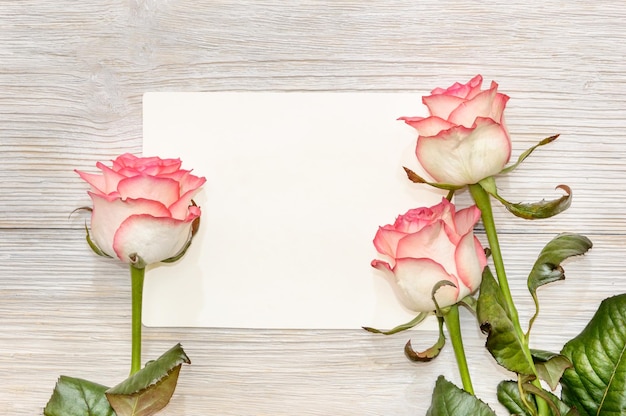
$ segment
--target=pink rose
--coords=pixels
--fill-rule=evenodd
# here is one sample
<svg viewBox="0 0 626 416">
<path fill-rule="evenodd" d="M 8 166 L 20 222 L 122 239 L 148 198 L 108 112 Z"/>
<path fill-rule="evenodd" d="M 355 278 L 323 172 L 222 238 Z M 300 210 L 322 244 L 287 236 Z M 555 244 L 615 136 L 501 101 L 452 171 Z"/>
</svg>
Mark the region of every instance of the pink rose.
<svg viewBox="0 0 626 416">
<path fill-rule="evenodd" d="M 436 293 L 437 304 L 442 308 L 452 305 L 476 291 L 480 284 L 483 270 L 487 263 L 486 256 L 480 243 L 472 232 L 482 213 L 475 205 L 457 212 L 453 204 L 443 198 L 441 203 L 432 207 L 413 209 L 398 217 L 393 225 L 387 225 L 380 227 L 374 239 L 374 244 L 378 252 L 389 258 L 389 262 L 378 260 L 372 261 L 372 266 L 384 272 L 386 276 L 392 283 L 400 300 L 407 308 L 416 312 L 428 312 L 436 309 L 432 299 L 432 292 L 435 285 L 442 280 L 450 281 L 454 286 L 443 285 Z"/>
<path fill-rule="evenodd" d="M 399 118 L 417 130 L 419 135 L 416 151 L 417 158 L 422 166 L 437 182 L 460 186 L 476 183 L 485 178 L 499 173 L 510 159 L 511 151 L 511 141 L 504 123 L 503 113 L 509 97 L 497 92 L 498 84 L 493 82 L 488 90 L 481 90 L 482 77 L 478 75 L 465 84 L 456 83 L 447 89 L 435 88 L 429 96 L 424 96 L 422 100 L 429 110 L 430 117 L 405 117 Z"/>
<path fill-rule="evenodd" d="M 184 249 L 191 236 L 193 223 L 201 214 L 200 208 L 191 203 L 193 196 L 205 182 L 205 178 L 192 175 L 189 170 L 181 169 L 181 161 L 177 159 L 161 159 L 157 157 L 139 157 L 129 154 L 124 154 L 115 159 L 110 168 L 99 162 L 96 166 L 101 170 L 100 175 L 76 171 L 91 187 L 89 194 L 93 202 L 93 209 L 91 219 L 91 239 L 106 254 L 117 257 L 124 262 L 149 264 L 158 262 L 174 257 Z"/>
</svg>

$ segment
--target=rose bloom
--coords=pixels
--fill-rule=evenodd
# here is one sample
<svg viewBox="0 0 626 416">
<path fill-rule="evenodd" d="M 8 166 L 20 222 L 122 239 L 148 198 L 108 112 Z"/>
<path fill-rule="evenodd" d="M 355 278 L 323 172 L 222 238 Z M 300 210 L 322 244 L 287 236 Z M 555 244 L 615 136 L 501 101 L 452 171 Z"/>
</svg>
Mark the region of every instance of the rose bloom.
<svg viewBox="0 0 626 416">
<path fill-rule="evenodd" d="M 192 175 L 189 170 L 181 169 L 181 161 L 177 159 L 161 159 L 157 157 L 139 157 L 129 154 L 124 154 L 115 159 L 109 167 L 100 162 L 95 166 L 102 171 L 98 174 L 76 171 L 91 187 L 89 194 L 93 202 L 90 239 L 105 253 L 114 256 L 127 263 L 136 263 L 140 261 L 147 265 L 171 258 L 179 254 L 191 237 L 193 221 L 201 216 L 200 208 L 191 203 L 193 196 L 205 182 L 205 178 Z"/>
<path fill-rule="evenodd" d="M 460 186 L 476 183 L 485 178 L 499 173 L 510 159 L 511 151 L 511 142 L 504 122 L 503 113 L 509 97 L 498 92 L 498 83 L 492 82 L 488 90 L 481 90 L 482 77 L 478 74 L 466 84 L 455 83 L 447 89 L 437 88 L 432 91 L 430 96 L 423 96 L 422 101 L 428 108 L 430 117 L 401 117 L 400 119 L 415 128 L 419 135 L 416 150 L 417 158 L 428 174 L 434 178 L 437 182 Z"/>
<path fill-rule="evenodd" d="M 435 297 L 440 308 L 455 304 L 478 289 L 482 278 L 482 272 L 487 263 L 486 255 L 478 239 L 474 236 L 473 229 L 482 214 L 475 205 L 456 212 L 454 205 L 444 198 L 441 203 L 429 208 L 420 208 L 409 210 L 406 214 L 398 216 L 394 224 L 380 227 L 374 239 L 374 244 L 378 252 L 386 256 L 390 261 L 374 260 L 372 266 L 384 272 L 386 277 L 390 280 L 398 297 L 405 307 L 416 312 L 427 312 L 436 310 L 432 297 L 433 287 L 442 280 L 451 282 L 454 286 L 444 285 L 437 290 Z"/>
</svg>

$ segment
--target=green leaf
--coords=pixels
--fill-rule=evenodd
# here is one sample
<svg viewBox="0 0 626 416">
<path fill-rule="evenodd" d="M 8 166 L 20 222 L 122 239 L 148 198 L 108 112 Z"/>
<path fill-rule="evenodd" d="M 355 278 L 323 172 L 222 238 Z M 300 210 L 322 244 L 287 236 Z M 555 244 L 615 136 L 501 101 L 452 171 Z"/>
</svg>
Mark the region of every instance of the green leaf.
<svg viewBox="0 0 626 416">
<path fill-rule="evenodd" d="M 548 201 L 544 200 L 534 203 L 512 203 L 507 201 L 503 198 L 496 194 L 491 194 L 503 204 L 508 211 L 518 217 L 531 220 L 549 218 L 558 214 L 566 210 L 571 204 L 572 195 L 571 188 L 566 185 L 558 185 L 555 189 L 562 189 L 567 194 L 560 198 Z"/>
<path fill-rule="evenodd" d="M 51 397 L 44 410 L 44 416 L 116 416 L 105 396 L 106 387 L 86 380 L 64 376 L 61 376 L 58 381 Z"/>
<path fill-rule="evenodd" d="M 536 389 L 531 383 L 523 384 L 524 391 L 524 401 L 520 395 L 519 386 L 517 382 L 509 380 L 500 382 L 497 388 L 497 394 L 498 400 L 511 414 L 516 415 L 531 416 L 536 414 L 537 409 L 535 403 L 535 399 L 529 390 Z M 550 408 L 553 416 L 573 416 L 578 415 L 575 409 L 571 408 L 564 403 L 555 395 L 542 390 L 541 396 L 546 400 L 551 402 Z"/>
<path fill-rule="evenodd" d="M 446 380 L 443 376 L 439 376 L 433 392 L 431 405 L 427 412 L 426 416 L 496 416 L 496 414 L 490 407 L 475 396 L 468 393 Z"/>
<path fill-rule="evenodd" d="M 415 183 L 422 184 L 426 184 L 433 187 L 440 189 L 451 191 L 455 191 L 460 189 L 463 187 L 457 185 L 447 184 L 443 184 L 431 182 L 426 181 L 426 180 L 407 167 L 403 167 L 407 175 L 408 179 Z"/>
<path fill-rule="evenodd" d="M 530 383 L 526 383 L 521 385 L 526 393 L 530 393 L 543 399 L 547 403 L 551 410 L 552 415 L 557 416 L 562 416 L 566 413 L 570 415 L 572 414 L 568 406 L 563 403 L 555 396 L 549 392 Z"/>
<path fill-rule="evenodd" d="M 520 155 L 516 163 L 512 165 L 507 167 L 500 172 L 500 174 L 505 174 L 510 172 L 515 169 L 537 148 L 545 145 L 550 143 L 558 138 L 560 134 L 557 134 L 546 138 L 542 140 L 536 145 L 528 149 Z"/>
<path fill-rule="evenodd" d="M 534 375 L 533 366 L 523 349 L 524 340 L 520 339 L 515 329 L 502 294 L 489 268 L 485 267 L 483 274 L 477 306 L 477 314 L 481 329 L 487 336 L 486 346 L 498 363 L 510 371 L 526 375 Z"/>
<path fill-rule="evenodd" d="M 438 317 L 439 329 L 439 336 L 437 342 L 433 346 L 422 352 L 417 352 L 413 350 L 410 339 L 405 345 L 404 350 L 405 354 L 411 361 L 424 362 L 430 361 L 438 356 L 445 344 L 445 338 L 443 330 L 443 325 L 444 321 L 442 317 Z"/>
<path fill-rule="evenodd" d="M 539 304 L 536 292 L 539 287 L 552 282 L 564 279 L 565 275 L 561 263 L 569 257 L 585 254 L 592 247 L 592 243 L 587 237 L 577 234 L 563 233 L 554 238 L 543 248 L 530 273 L 527 282 L 530 293 L 534 301 L 536 310 L 530 321 L 528 333 L 539 312 Z"/>
<path fill-rule="evenodd" d="M 549 385 L 552 390 L 556 389 L 565 370 L 572 367 L 572 364 L 568 358 L 562 355 L 546 351 L 533 349 L 531 352 L 539 378 L 545 381 Z"/>
<path fill-rule="evenodd" d="M 179 343 L 156 360 L 148 363 L 145 367 L 118 385 L 106 391 L 106 395 L 117 416 L 147 416 L 152 415 L 160 410 L 168 404 L 174 392 L 182 363 L 191 363 Z"/>
<path fill-rule="evenodd" d="M 516 415 L 531 416 L 536 413 L 536 408 L 534 398 L 529 394 L 525 394 L 525 403 L 521 398 L 519 390 L 518 383 L 514 381 L 501 381 L 497 387 L 497 397 L 499 402 L 512 414 Z M 528 406 L 532 407 L 533 411 L 528 410 Z"/>
<path fill-rule="evenodd" d="M 577 408 L 581 415 L 613 415 L 626 414 L 626 293 L 603 300 L 592 319 L 578 336 L 566 343 L 561 353 L 572 362 L 573 368 L 566 370 L 562 379 L 562 397 L 564 402 Z"/>
<path fill-rule="evenodd" d="M 407 323 L 399 325 L 394 328 L 390 330 L 384 331 L 380 330 L 370 327 L 361 327 L 366 330 L 373 333 L 378 333 L 386 335 L 390 335 L 406 330 L 410 329 L 420 323 L 428 317 L 431 314 L 427 312 L 420 312 L 414 319 Z"/>
</svg>

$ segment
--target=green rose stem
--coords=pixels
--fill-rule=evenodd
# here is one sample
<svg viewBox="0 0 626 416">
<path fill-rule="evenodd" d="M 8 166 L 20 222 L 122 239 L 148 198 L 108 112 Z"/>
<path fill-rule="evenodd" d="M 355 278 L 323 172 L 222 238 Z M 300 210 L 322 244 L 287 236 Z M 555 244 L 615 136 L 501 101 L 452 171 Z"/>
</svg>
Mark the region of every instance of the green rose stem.
<svg viewBox="0 0 626 416">
<path fill-rule="evenodd" d="M 503 260 L 501 252 L 489 195 L 480 184 L 469 185 L 470 192 L 477 206 L 481 211 L 481 216 L 491 251 L 493 261 L 500 289 L 507 305 L 508 311 L 518 337 L 522 342 L 524 352 L 536 376 L 537 375 L 527 342 L 527 339 L 521 327 L 519 320 L 519 316 L 512 297 L 506 274 Z M 537 404 L 540 415 L 549 415 L 550 411 L 546 402 L 539 397 L 536 397 Z M 541 388 L 538 377 L 532 382 L 536 387 Z"/>
<path fill-rule="evenodd" d="M 139 371 L 141 367 L 142 329 L 142 304 L 145 269 L 144 267 L 137 267 L 131 263 L 130 269 L 131 275 L 132 316 L 132 339 L 131 362 L 130 376 Z"/>
<path fill-rule="evenodd" d="M 473 386 L 472 384 L 463 344 L 461 332 L 458 304 L 455 304 L 449 308 L 448 312 L 444 314 L 444 319 L 453 347 L 459 371 L 461 377 L 464 390 L 471 394 L 474 394 Z"/>
</svg>

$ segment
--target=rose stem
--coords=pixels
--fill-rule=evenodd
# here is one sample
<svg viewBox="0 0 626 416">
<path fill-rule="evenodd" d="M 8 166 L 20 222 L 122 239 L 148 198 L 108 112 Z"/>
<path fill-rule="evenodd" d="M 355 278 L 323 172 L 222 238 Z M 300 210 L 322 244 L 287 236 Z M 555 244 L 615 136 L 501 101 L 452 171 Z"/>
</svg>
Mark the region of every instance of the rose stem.
<svg viewBox="0 0 626 416">
<path fill-rule="evenodd" d="M 450 307 L 449 311 L 445 314 L 444 319 L 453 347 L 459 371 L 461 377 L 464 390 L 471 394 L 474 394 L 474 392 L 467 362 L 461 333 L 458 303 Z"/>
<path fill-rule="evenodd" d="M 491 203 L 489 194 L 484 190 L 480 184 L 469 185 L 470 192 L 477 206 L 481 211 L 481 216 L 491 251 L 492 257 L 498 280 L 501 293 L 504 297 L 512 322 L 519 338 L 522 342 L 523 347 L 523 351 L 527 358 L 536 376 L 537 375 L 533 360 L 529 350 L 526 337 L 522 331 L 517 310 L 513 301 L 506 274 L 492 211 Z M 546 415 L 550 414 L 546 402 L 539 397 L 536 397 L 540 415 Z M 542 388 L 537 377 L 533 382 L 536 387 Z"/>
<path fill-rule="evenodd" d="M 130 375 L 132 375 L 141 369 L 142 315 L 142 303 L 145 268 L 138 268 L 131 264 L 130 268 L 131 272 L 132 315 L 132 339 L 131 362 L 131 366 Z"/>
</svg>

